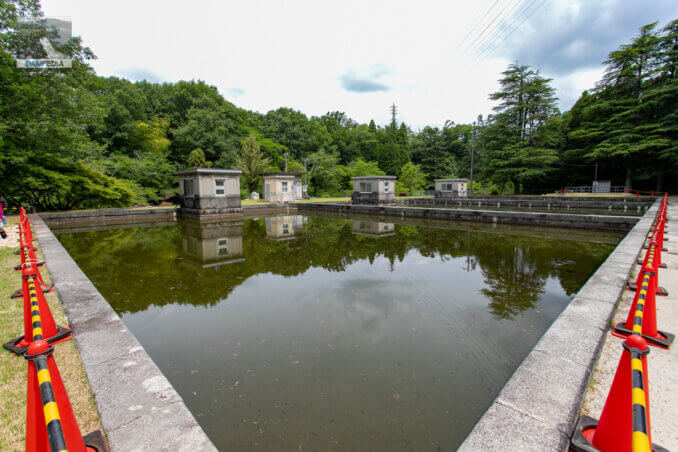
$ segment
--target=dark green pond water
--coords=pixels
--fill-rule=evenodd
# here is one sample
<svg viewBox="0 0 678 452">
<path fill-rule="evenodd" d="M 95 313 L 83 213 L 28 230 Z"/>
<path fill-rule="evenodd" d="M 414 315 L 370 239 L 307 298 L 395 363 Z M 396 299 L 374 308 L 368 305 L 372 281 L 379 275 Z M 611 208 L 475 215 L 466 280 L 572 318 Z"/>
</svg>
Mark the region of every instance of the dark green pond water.
<svg viewBox="0 0 678 452">
<path fill-rule="evenodd" d="M 465 224 L 446 226 L 379 219 L 285 215 L 203 225 L 182 221 L 174 225 L 57 233 L 61 242 L 139 340 L 178 391 L 216 446 L 222 450 L 454 450 L 463 440 L 532 347 L 622 237 L 616 234 Z"/>
</svg>

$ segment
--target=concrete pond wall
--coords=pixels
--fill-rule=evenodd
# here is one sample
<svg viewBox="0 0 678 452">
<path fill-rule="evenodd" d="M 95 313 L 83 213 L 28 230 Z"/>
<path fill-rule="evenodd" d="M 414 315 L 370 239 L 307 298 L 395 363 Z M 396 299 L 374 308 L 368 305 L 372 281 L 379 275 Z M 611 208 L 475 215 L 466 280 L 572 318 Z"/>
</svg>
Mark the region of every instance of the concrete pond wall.
<svg viewBox="0 0 678 452">
<path fill-rule="evenodd" d="M 39 215 L 50 227 L 67 228 L 76 228 L 80 226 L 90 227 L 99 224 L 107 228 L 112 225 L 118 225 L 122 228 L 129 224 L 154 223 L 174 223 L 177 217 L 181 215 L 180 210 L 175 206 L 163 208 L 121 208 L 75 211 L 65 211 L 40 213 Z M 242 207 L 242 212 L 222 214 L 204 215 L 199 217 L 189 214 L 188 218 L 203 218 L 208 221 L 214 221 L 221 218 L 225 220 L 244 215 L 259 213 L 285 213 L 297 210 L 294 205 L 269 203 L 267 204 L 256 204 Z"/>
<path fill-rule="evenodd" d="M 465 198 L 399 198 L 394 202 L 398 205 L 417 206 L 463 207 L 500 207 L 505 208 L 510 207 L 552 209 L 584 209 L 615 210 L 629 212 L 644 212 L 655 201 L 651 198 L 586 198 L 546 197 L 537 197 L 477 196 Z"/>
<path fill-rule="evenodd" d="M 623 231 L 629 230 L 639 221 L 639 217 L 604 215 L 590 215 L 555 213 L 467 210 L 431 207 L 403 207 L 397 206 L 338 204 L 329 203 L 298 203 L 297 207 L 299 211 L 313 211 L 336 212 L 346 214 L 384 215 L 406 218 L 417 218 L 496 223 L 521 224 L 533 226 L 552 226 L 576 228 Z"/>
<path fill-rule="evenodd" d="M 357 206 L 342 204 L 303 203 L 294 205 L 263 205 L 247 206 L 242 210 L 254 214 L 261 212 L 332 212 L 447 221 L 451 220 L 626 231 L 631 230 L 550 327 L 516 371 L 462 445 L 461 450 L 513 449 L 522 450 L 564 450 L 580 409 L 582 398 L 612 316 L 657 210 L 654 204 L 642 218 L 634 217 L 517 212 L 378 206 Z M 160 444 L 167 450 L 216 450 L 185 404 L 180 396 L 110 306 L 80 269 L 39 216 L 32 214 L 31 219 L 48 267 L 68 319 L 94 395 L 101 420 L 112 450 L 157 450 Z M 58 228 L 73 227 L 78 223 L 122 225 L 149 221 L 164 224 L 176 221 L 176 209 L 110 209 L 82 212 L 64 212 L 41 214 L 44 219 Z"/>
</svg>

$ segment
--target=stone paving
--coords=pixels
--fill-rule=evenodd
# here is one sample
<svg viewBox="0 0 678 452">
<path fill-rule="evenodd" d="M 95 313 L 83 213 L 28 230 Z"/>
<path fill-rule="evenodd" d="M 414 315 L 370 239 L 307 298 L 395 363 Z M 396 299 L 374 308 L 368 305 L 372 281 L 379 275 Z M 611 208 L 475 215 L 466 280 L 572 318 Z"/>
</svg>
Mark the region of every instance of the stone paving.
<svg viewBox="0 0 678 452">
<path fill-rule="evenodd" d="M 678 343 L 674 343 L 669 351 L 652 347 L 648 359 L 651 428 L 652 442 L 669 450 L 678 450 Z M 678 198 L 670 198 L 669 202 L 665 238 L 669 238 L 664 245 L 668 250 L 662 254 L 662 260 L 668 267 L 659 271 L 659 285 L 668 290 L 669 297 L 656 297 L 658 329 L 673 333 L 678 333 Z M 623 340 L 615 337 L 608 333 L 599 359 L 596 365 L 584 402 L 582 413 L 597 419 L 601 412 L 611 385 L 621 354 Z M 622 322 L 626 320 L 635 292 L 625 290 L 621 303 L 614 316 L 614 322 Z"/>
</svg>

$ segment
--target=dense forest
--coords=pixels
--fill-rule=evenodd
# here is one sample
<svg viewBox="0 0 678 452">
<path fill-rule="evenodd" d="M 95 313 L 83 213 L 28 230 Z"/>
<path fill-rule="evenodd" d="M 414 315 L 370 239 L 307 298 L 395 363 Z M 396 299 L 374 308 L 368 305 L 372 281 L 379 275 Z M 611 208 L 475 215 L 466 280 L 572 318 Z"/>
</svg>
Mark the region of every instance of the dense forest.
<svg viewBox="0 0 678 452">
<path fill-rule="evenodd" d="M 446 121 L 443 127 L 427 127 L 416 131 L 403 122 L 391 121 L 389 125 L 360 124 L 338 110 L 318 117 L 283 107 L 263 114 L 242 109 L 225 99 L 215 88 L 199 80 L 160 84 L 97 76 L 88 63 L 96 56 L 77 37 L 57 50 L 73 58 L 72 69 L 44 70 L 16 69 L 15 58 L 40 55 L 39 37 L 52 33 L 45 27 L 35 27 L 27 34 L 22 25 L 26 19 L 39 20 L 42 16 L 38 0 L 11 0 L 0 3 L 0 193 L 13 205 L 31 205 L 43 210 L 132 205 L 139 202 L 156 203 L 177 193 L 175 171 L 189 167 L 209 166 L 242 169 L 242 196 L 260 188 L 260 174 L 270 171 L 307 169 L 311 196 L 341 195 L 349 188 L 350 176 L 374 174 L 397 174 L 400 192 L 431 187 L 435 177 L 468 177 L 474 155 L 474 193 L 546 193 L 570 185 L 590 185 L 598 163 L 598 178 L 639 190 L 676 190 L 678 170 L 678 19 L 661 28 L 657 23 L 644 26 L 630 42 L 611 52 L 604 63 L 605 76 L 566 113 L 559 112 L 555 90 L 538 69 L 514 62 L 500 76 L 500 91 L 488 95 L 497 103 L 492 113 L 470 125 Z"/>
</svg>

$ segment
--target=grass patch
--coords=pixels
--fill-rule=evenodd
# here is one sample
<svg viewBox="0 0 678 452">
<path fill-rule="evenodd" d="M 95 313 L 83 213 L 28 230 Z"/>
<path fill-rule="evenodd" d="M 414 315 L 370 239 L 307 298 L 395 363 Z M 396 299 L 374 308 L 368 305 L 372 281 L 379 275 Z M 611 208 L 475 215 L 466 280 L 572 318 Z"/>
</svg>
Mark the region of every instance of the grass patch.
<svg viewBox="0 0 678 452">
<path fill-rule="evenodd" d="M 0 451 L 24 451 L 26 406 L 27 364 L 23 357 L 13 355 L 2 348 L 0 352 Z M 80 428 L 82 435 L 101 428 L 99 419 L 83 366 L 73 340 L 55 345 L 54 356 Z M 19 248 L 17 243 L 13 246 L 0 248 L 0 330 L 3 334 L 0 339 L 4 342 L 23 334 L 23 305 L 21 299 L 10 299 L 10 295 L 21 287 L 20 273 L 13 270 L 14 266 L 19 264 L 19 256 L 13 253 Z M 67 321 L 55 292 L 44 295 L 57 324 L 67 327 Z M 18 217 L 11 215 L 8 219 L 7 230 L 16 229 Z M 45 282 L 49 284 L 50 278 L 47 269 L 43 265 L 40 269 Z M 37 251 L 38 259 L 42 259 L 41 252 Z"/>
<path fill-rule="evenodd" d="M 319 197 L 314 197 L 311 199 L 306 199 L 295 201 L 296 203 L 321 202 L 346 202 L 351 200 L 351 198 L 347 197 L 325 197 L 327 198 Z"/>
<path fill-rule="evenodd" d="M 241 201 L 241 205 L 243 206 L 256 205 L 265 205 L 270 203 L 264 200 L 258 200 L 246 199 Z"/>
</svg>

